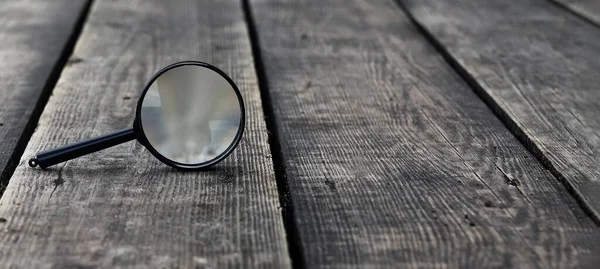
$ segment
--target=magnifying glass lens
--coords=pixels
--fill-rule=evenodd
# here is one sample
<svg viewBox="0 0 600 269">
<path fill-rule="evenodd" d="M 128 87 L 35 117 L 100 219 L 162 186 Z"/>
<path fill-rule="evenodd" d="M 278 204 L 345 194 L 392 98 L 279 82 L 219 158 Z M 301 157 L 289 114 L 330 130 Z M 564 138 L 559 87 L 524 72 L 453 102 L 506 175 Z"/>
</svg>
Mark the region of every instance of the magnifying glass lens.
<svg viewBox="0 0 600 269">
<path fill-rule="evenodd" d="M 196 166 L 213 161 L 229 151 L 236 142 L 239 131 L 243 127 L 242 116 L 242 109 L 237 91 L 226 78 L 213 69 L 197 65 L 182 65 L 166 71 L 155 78 L 142 98 L 140 120 L 141 130 L 147 141 L 149 150 L 154 154 L 179 164 Z"/>
</svg>

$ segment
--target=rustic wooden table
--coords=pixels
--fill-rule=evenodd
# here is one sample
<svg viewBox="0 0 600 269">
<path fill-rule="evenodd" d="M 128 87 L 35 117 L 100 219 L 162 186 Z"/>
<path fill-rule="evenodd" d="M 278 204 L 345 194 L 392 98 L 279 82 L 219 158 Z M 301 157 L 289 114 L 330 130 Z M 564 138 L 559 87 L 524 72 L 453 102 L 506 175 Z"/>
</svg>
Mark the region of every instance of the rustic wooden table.
<svg viewBox="0 0 600 269">
<path fill-rule="evenodd" d="M 0 184 L 3 192 L 0 202 L 0 268 L 393 268 L 600 268 L 600 2 L 592 0 L 204 0 L 26 0 L 0 1 Z M 128 127 L 134 118 L 135 104 L 146 80 L 165 65 L 182 60 L 200 60 L 219 66 L 237 82 L 247 105 L 247 127 L 242 143 L 229 158 L 208 172 L 183 173 L 162 164 L 135 141 L 42 170 L 29 168 L 25 161 L 36 152 Z"/>
</svg>

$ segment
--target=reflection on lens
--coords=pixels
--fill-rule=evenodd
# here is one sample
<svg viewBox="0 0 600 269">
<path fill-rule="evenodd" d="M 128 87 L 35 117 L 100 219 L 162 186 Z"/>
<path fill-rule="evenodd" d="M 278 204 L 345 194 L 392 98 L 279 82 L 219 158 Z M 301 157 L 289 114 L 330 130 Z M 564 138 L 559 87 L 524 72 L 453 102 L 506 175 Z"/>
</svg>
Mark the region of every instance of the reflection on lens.
<svg viewBox="0 0 600 269">
<path fill-rule="evenodd" d="M 173 161 L 184 164 L 201 164 L 212 160 L 226 151 L 235 140 L 240 127 L 242 113 L 239 101 L 234 89 L 228 81 L 217 72 L 205 67 L 194 65 L 183 65 L 169 70 L 160 75 L 149 87 L 142 102 L 141 113 L 141 123 L 143 132 L 151 146 L 163 156 Z"/>
</svg>

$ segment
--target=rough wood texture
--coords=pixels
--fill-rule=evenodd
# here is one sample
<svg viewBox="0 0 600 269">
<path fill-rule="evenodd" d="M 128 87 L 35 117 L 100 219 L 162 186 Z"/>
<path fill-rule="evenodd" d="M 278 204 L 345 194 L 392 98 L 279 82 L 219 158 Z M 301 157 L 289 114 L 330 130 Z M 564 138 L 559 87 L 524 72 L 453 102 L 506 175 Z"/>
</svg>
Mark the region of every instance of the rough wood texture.
<svg viewBox="0 0 600 269">
<path fill-rule="evenodd" d="M 600 30 L 549 2 L 541 0 L 497 1 L 464 0 L 451 2 L 430 0 L 422 1 L 406 0 L 406 6 L 418 22 L 428 30 L 467 75 L 477 82 L 477 89 L 510 127 L 551 171 L 567 184 L 593 217 L 600 223 L 600 154 L 600 97 L 598 73 L 600 69 Z"/>
<path fill-rule="evenodd" d="M 596 268 L 600 262 L 599 229 L 558 181 L 527 151 L 413 26 L 393 1 L 300 0 L 251 0 L 268 87 L 271 96 L 301 247 L 308 268 Z"/>
<path fill-rule="evenodd" d="M 236 0 L 220 1 L 180 1 L 175 4 L 163 0 L 147 1 L 96 1 L 71 59 L 72 64 L 66 67 L 40 119 L 39 125 L 0 203 L 0 264 L 7 268 L 122 268 L 289 268 L 290 264 L 267 137 L 248 34 L 240 2 Z M 155 71 L 172 62 L 191 59 L 213 63 L 232 76 L 243 93 L 247 107 L 247 127 L 243 141 L 230 157 L 210 171 L 186 173 L 176 171 L 161 163 L 139 144 L 132 142 L 58 165 L 46 171 L 27 167 L 24 160 L 35 152 L 129 127 L 134 117 L 134 108 L 144 83 Z"/>
<path fill-rule="evenodd" d="M 75 27 L 78 19 L 83 13 L 87 1 L 62 0 L 58 1 L 11 1 L 0 1 L 0 175 L 0 195 L 4 189 L 10 173 L 16 166 L 19 156 L 11 157 L 17 151 L 21 152 L 35 125 L 35 121 L 30 123 L 30 119 L 34 113 L 38 100 L 50 90 L 47 86 L 53 78 L 55 67 L 59 72 L 61 67 L 57 65 Z M 20 139 L 24 139 L 20 150 L 17 149 Z"/>
<path fill-rule="evenodd" d="M 600 26 L 600 1 L 594 0 L 551 0 L 559 4 L 573 12 L 589 20 L 599 26 Z"/>
</svg>

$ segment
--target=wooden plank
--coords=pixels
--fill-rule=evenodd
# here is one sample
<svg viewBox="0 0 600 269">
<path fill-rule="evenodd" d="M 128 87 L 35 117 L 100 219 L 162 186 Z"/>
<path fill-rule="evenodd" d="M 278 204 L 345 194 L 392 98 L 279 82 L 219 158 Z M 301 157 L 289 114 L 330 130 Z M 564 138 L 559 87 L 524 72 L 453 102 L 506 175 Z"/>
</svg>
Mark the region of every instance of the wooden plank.
<svg viewBox="0 0 600 269">
<path fill-rule="evenodd" d="M 41 117 L 40 122 L 0 202 L 0 263 L 8 268 L 124 268 L 289 268 L 290 264 L 279 205 L 279 201 L 246 24 L 240 2 L 236 0 L 220 1 L 181 1 L 176 5 L 166 1 L 112 0 L 95 1 L 85 27 L 72 56 L 73 64 L 66 67 Z M 242 92 L 247 106 L 247 128 L 242 142 L 230 157 L 210 171 L 189 173 L 178 172 L 158 161 L 138 143 L 132 142 L 58 165 L 44 171 L 27 167 L 24 160 L 35 152 L 128 127 L 133 121 L 137 99 L 145 82 L 154 72 L 173 62 L 190 59 L 211 62 L 230 74 Z"/>
<path fill-rule="evenodd" d="M 600 2 L 596 0 L 551 0 L 556 3 L 586 19 L 590 21 L 600 27 Z"/>
<path fill-rule="evenodd" d="M 600 63 L 596 59 L 600 58 L 600 32 L 592 25 L 546 1 L 531 0 L 502 2 L 463 0 L 451 3 L 442 1 L 418 1 L 406 0 L 406 7 L 444 48 L 449 56 L 473 83 L 478 91 L 489 103 L 512 130 L 545 165 L 549 169 L 568 186 L 595 220 L 600 224 L 600 170 L 600 95 L 597 70 L 600 70 Z"/>
<path fill-rule="evenodd" d="M 300 251 L 308 268 L 595 268 L 599 263 L 599 228 L 582 210 L 560 182 L 544 169 L 414 27 L 393 1 L 299 0 L 254 0 L 251 5 L 266 81 L 270 93 L 294 215 L 295 223 L 299 232 L 299 247 L 290 251 Z"/>
<path fill-rule="evenodd" d="M 49 2 L 40 0 L 24 1 L 12 1 L 0 1 L 0 142 L 0 196 L 3 191 L 10 177 L 16 166 L 46 101 L 61 69 L 68 56 L 69 44 L 76 34 L 78 22 L 84 14 L 88 1 L 82 1 L 62 0 Z"/>
</svg>

